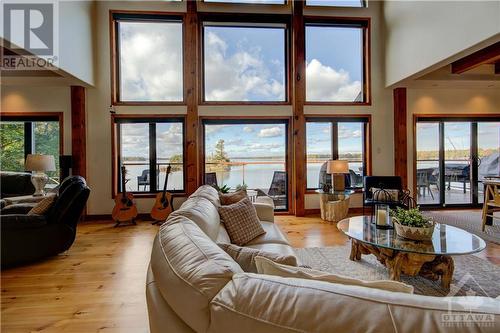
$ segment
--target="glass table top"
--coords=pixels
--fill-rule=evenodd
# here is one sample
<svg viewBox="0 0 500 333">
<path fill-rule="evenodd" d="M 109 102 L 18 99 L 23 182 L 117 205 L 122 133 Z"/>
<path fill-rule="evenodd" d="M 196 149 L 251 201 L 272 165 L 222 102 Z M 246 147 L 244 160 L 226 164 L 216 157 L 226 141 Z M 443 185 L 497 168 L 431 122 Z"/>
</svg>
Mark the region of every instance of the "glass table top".
<svg viewBox="0 0 500 333">
<path fill-rule="evenodd" d="M 387 248 L 400 251 L 424 254 L 441 255 L 455 255 L 468 254 L 478 252 L 484 249 L 486 245 L 483 239 L 462 229 L 448 225 L 436 223 L 432 239 L 428 241 L 416 241 L 404 239 L 397 235 L 395 229 L 382 229 L 376 228 L 375 224 L 371 222 L 371 216 L 355 216 L 357 217 L 347 218 L 339 222 L 337 227 L 349 237 L 357 240 L 361 242 L 370 244 L 379 247 Z"/>
<path fill-rule="evenodd" d="M 350 197 L 350 195 L 356 192 L 353 190 L 338 191 L 334 191 L 326 192 L 320 189 L 316 190 L 315 191 L 315 192 L 320 194 L 321 195 L 326 195 L 327 197 L 327 201 L 335 201 L 344 200 Z"/>
</svg>

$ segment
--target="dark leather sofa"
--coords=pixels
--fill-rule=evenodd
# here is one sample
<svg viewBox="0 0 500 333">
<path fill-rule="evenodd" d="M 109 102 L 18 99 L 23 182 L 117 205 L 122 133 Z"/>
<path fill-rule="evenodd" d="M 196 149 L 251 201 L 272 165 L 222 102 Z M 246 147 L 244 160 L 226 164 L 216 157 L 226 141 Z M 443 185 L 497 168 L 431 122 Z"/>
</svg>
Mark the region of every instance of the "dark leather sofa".
<svg viewBox="0 0 500 333">
<path fill-rule="evenodd" d="M 2 199 L 0 202 L 0 208 L 4 207 L 6 203 L 3 199 L 10 197 L 28 195 L 35 193 L 35 189 L 31 181 L 31 173 L 23 172 L 14 172 L 0 171 L 0 199 Z"/>
<path fill-rule="evenodd" d="M 77 176 L 70 176 L 63 181 L 58 190 L 58 195 L 53 205 L 45 215 L 26 215 L 34 204 L 23 204 L 8 206 L 0 211 L 1 239 L 1 268 L 5 268 L 35 261 L 46 257 L 55 255 L 69 249 L 75 240 L 77 224 L 82 214 L 90 192 L 83 177 Z"/>
</svg>

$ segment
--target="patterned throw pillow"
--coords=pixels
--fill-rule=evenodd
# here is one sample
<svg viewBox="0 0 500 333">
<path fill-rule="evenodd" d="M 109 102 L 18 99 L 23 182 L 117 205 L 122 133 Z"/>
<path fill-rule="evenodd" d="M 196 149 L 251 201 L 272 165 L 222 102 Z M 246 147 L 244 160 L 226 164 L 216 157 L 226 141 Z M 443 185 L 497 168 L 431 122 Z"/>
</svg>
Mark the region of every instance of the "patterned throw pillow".
<svg viewBox="0 0 500 333">
<path fill-rule="evenodd" d="M 254 207 L 249 198 L 245 198 L 238 202 L 230 205 L 220 206 L 218 210 L 222 221 L 224 224 L 231 240 L 231 242 L 237 245 L 243 245 L 255 238 L 265 233 L 265 231 L 261 225 Z"/>
<path fill-rule="evenodd" d="M 219 193 L 220 204 L 223 205 L 230 205 L 238 202 L 242 200 L 243 199 L 248 197 L 247 194 L 246 190 L 241 190 L 231 193 Z"/>
<path fill-rule="evenodd" d="M 277 263 L 290 266 L 297 266 L 297 260 L 294 256 L 268 252 L 257 249 L 245 247 L 241 247 L 233 244 L 224 244 L 217 244 L 236 261 L 241 267 L 245 272 L 253 273 L 257 273 L 257 269 L 255 261 L 255 256 L 264 257 Z"/>
<path fill-rule="evenodd" d="M 27 214 L 28 215 L 42 215 L 46 213 L 50 208 L 53 204 L 56 198 L 56 194 L 52 193 L 48 194 L 47 194 L 45 198 L 36 204 Z"/>
</svg>

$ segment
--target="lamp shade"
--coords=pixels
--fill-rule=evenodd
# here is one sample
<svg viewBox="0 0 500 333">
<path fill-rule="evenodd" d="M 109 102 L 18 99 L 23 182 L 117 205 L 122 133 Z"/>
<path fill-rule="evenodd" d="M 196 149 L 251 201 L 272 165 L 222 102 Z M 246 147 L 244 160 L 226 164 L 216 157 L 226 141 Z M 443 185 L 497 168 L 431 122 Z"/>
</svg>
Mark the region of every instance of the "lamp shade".
<svg viewBox="0 0 500 333">
<path fill-rule="evenodd" d="M 349 173 L 349 168 L 348 161 L 342 160 L 331 160 L 327 162 L 327 173 L 330 174 L 342 174 Z"/>
<path fill-rule="evenodd" d="M 32 154 L 28 154 L 25 165 L 25 169 L 28 171 L 56 171 L 55 162 L 54 156 L 50 155 Z"/>
</svg>

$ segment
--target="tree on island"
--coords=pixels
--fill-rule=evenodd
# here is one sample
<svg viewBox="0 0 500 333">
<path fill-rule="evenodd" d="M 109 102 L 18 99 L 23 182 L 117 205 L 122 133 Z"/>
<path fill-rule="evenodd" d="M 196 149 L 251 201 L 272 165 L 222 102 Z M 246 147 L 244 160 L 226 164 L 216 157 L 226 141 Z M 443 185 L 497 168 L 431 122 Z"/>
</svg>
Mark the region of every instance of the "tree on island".
<svg viewBox="0 0 500 333">
<path fill-rule="evenodd" d="M 225 143 L 223 139 L 219 139 L 215 145 L 214 154 L 207 158 L 207 164 L 206 168 L 208 172 L 225 171 L 229 171 L 231 167 L 225 163 L 231 162 L 225 150 Z"/>
</svg>

